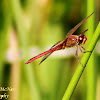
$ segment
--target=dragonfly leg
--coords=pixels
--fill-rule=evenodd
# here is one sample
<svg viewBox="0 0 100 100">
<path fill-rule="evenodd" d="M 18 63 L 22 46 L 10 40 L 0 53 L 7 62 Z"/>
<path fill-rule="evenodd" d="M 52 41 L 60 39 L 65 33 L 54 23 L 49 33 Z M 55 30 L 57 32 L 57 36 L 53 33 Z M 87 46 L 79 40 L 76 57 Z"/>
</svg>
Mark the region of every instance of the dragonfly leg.
<svg viewBox="0 0 100 100">
<path fill-rule="evenodd" d="M 83 66 L 83 65 L 80 60 L 78 56 L 78 46 L 76 46 L 76 57 L 80 64 Z"/>
<path fill-rule="evenodd" d="M 86 30 L 78 34 L 78 35 L 83 34 L 87 31 L 89 30 L 87 28 Z"/>
<path fill-rule="evenodd" d="M 80 51 L 83 53 L 82 48 L 81 50 L 81 46 L 79 46 Z"/>
<path fill-rule="evenodd" d="M 83 53 L 91 52 L 93 51 L 86 51 L 84 47 L 80 45 L 79 44 L 80 51 Z M 84 52 L 82 50 L 83 48 Z M 82 48 L 82 49 L 81 50 L 81 48 Z"/>
<path fill-rule="evenodd" d="M 91 51 L 85 51 L 82 53 L 93 52 Z"/>
</svg>

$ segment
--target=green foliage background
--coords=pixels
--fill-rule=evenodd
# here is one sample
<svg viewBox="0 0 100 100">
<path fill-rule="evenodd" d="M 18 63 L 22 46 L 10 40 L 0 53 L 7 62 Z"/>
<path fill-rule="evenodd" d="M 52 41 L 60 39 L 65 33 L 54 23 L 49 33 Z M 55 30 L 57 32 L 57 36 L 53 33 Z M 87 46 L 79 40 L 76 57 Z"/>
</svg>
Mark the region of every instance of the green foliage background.
<svg viewBox="0 0 100 100">
<path fill-rule="evenodd" d="M 44 62 L 40 66 L 36 67 L 41 59 L 35 61 L 27 65 L 24 64 L 27 60 L 36 55 L 46 50 L 51 46 L 57 42 L 61 40 L 66 36 L 67 32 L 87 16 L 94 12 L 95 12 L 93 16 L 88 20 L 87 24 L 82 25 L 75 33 L 76 34 L 80 33 L 86 29 L 89 29 L 89 32 L 85 35 L 87 35 L 89 41 L 91 41 L 92 35 L 100 19 L 100 11 L 99 0 L 62 0 L 0 0 L 0 87 L 10 87 L 16 89 L 13 91 L 0 91 L 0 95 L 6 93 L 9 95 L 8 100 L 61 100 L 77 66 L 78 62 L 73 55 L 66 57 L 61 56 L 59 57 L 55 55 L 55 57 L 50 57 Z M 100 51 L 100 47 L 96 49 L 98 50 L 94 50 L 92 57 L 83 74 L 81 78 L 71 99 L 72 100 L 100 100 L 100 96 L 99 95 L 100 91 L 99 87 L 100 83 L 100 52 L 98 53 L 95 51 Z M 32 50 L 31 48 L 36 48 L 36 50 Z M 85 45 L 86 48 L 89 45 Z M 83 55 L 80 55 L 80 59 L 81 57 Z"/>
</svg>

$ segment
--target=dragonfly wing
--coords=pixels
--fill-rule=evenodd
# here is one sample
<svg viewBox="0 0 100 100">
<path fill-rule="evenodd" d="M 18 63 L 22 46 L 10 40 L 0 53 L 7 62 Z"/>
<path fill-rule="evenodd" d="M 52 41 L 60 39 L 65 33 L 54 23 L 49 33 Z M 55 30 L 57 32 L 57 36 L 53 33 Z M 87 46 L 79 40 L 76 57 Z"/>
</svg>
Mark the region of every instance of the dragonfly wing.
<svg viewBox="0 0 100 100">
<path fill-rule="evenodd" d="M 39 64 L 39 65 L 51 55 L 54 51 L 51 52 L 45 55 L 44 56 L 40 63 Z M 58 45 L 63 43 L 66 39 L 64 39 L 60 41 L 53 45 L 49 50 L 53 49 L 55 46 L 59 46 Z"/>
<path fill-rule="evenodd" d="M 59 44 L 63 43 L 66 39 L 66 38 L 62 40 L 53 45 L 50 49 L 51 49 L 58 45 Z"/>
<path fill-rule="evenodd" d="M 25 63 L 26 64 L 30 63 L 39 58 L 43 56 L 52 52 L 52 49 L 49 50 L 44 52 L 32 58 Z"/>
<path fill-rule="evenodd" d="M 50 56 L 53 52 L 49 52 L 51 53 L 46 54 L 43 58 L 39 64 L 39 65 Z"/>
<path fill-rule="evenodd" d="M 30 63 L 39 58 L 43 56 L 44 56 L 41 62 L 40 63 L 40 64 L 47 58 L 55 51 L 61 46 L 64 41 L 66 41 L 66 39 L 64 39 L 60 41 L 55 44 L 48 50 L 32 58 L 25 63 L 26 64 Z M 59 48 L 59 50 L 60 50 L 60 49 Z"/>
<path fill-rule="evenodd" d="M 83 24 L 94 12 L 93 13 L 84 19 L 78 24 L 67 33 L 67 37 L 71 35 Z"/>
</svg>

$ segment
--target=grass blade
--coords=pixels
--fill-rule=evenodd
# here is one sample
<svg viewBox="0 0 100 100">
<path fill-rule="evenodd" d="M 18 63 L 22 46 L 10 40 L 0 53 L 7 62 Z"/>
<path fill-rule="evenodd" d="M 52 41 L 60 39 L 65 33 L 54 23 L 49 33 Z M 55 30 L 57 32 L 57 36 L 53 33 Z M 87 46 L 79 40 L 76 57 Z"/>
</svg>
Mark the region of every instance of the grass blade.
<svg viewBox="0 0 100 100">
<path fill-rule="evenodd" d="M 65 92 L 64 96 L 63 96 L 62 100 L 69 100 L 71 97 L 76 87 L 76 85 L 77 85 L 80 78 L 84 70 L 84 68 L 85 68 L 88 61 L 92 53 L 92 52 L 88 53 L 85 53 L 83 57 L 82 58 L 81 63 L 82 61 L 83 66 L 82 67 L 79 63 L 79 66 L 77 68 L 75 74 L 74 72 L 74 76 L 73 76 L 71 81 L 66 91 Z M 91 42 L 90 43 L 88 48 L 86 49 L 89 51 L 93 51 L 96 44 L 100 36 L 100 21 L 95 31 Z"/>
</svg>

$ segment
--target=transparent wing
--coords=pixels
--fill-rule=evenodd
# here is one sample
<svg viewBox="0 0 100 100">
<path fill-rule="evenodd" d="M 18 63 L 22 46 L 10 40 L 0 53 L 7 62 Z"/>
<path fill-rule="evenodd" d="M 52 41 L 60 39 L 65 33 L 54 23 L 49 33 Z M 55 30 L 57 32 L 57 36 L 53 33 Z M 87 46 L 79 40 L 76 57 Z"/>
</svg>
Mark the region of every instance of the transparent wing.
<svg viewBox="0 0 100 100">
<path fill-rule="evenodd" d="M 39 65 L 51 55 L 54 51 L 51 52 L 45 55 L 44 56 L 39 64 Z M 52 49 L 57 46 L 60 47 L 58 45 L 63 43 L 66 39 L 64 39 L 60 41 L 53 45 L 49 50 Z"/>
<path fill-rule="evenodd" d="M 44 56 L 39 64 L 39 65 L 50 56 L 53 52 L 51 52 L 49 53 Z"/>
<path fill-rule="evenodd" d="M 50 49 L 51 49 L 58 45 L 62 43 L 66 40 L 66 38 L 62 40 L 53 45 Z"/>
<path fill-rule="evenodd" d="M 67 33 L 67 37 L 71 35 L 83 24 L 94 12 L 93 13 L 84 19 L 78 24 Z"/>
</svg>

